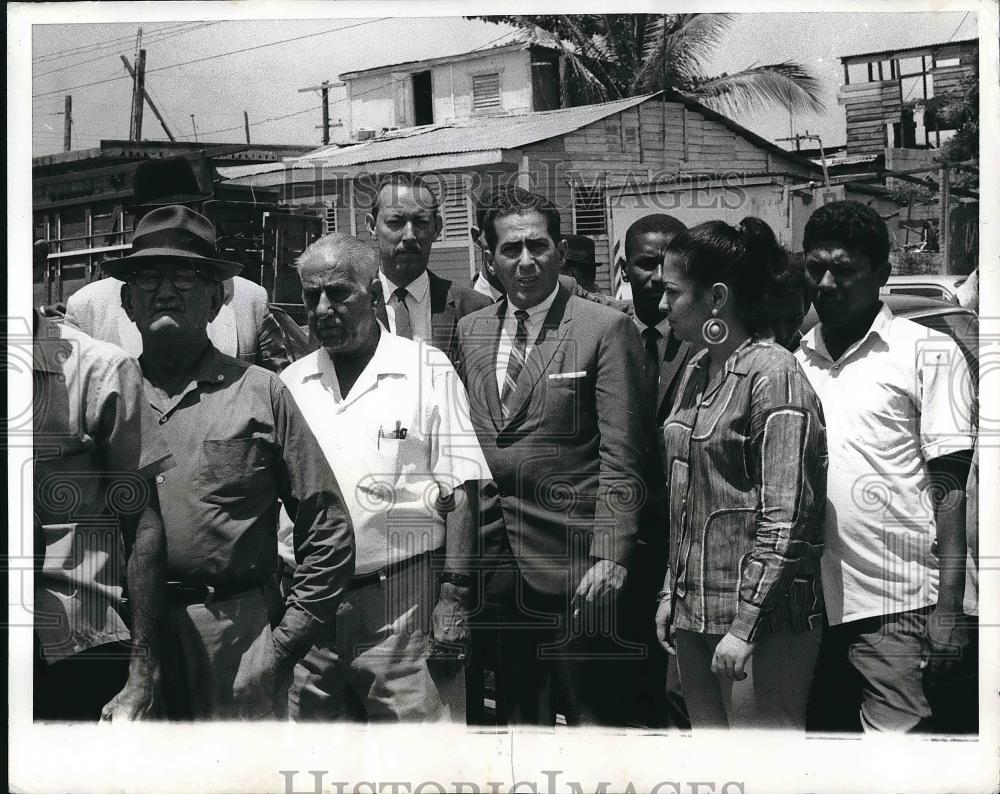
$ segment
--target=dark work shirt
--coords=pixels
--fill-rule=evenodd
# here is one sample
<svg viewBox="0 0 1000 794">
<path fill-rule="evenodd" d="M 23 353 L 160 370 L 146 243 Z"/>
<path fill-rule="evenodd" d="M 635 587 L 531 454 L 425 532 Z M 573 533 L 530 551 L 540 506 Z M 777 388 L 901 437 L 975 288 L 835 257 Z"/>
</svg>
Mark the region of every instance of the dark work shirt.
<svg viewBox="0 0 1000 794">
<path fill-rule="evenodd" d="M 317 621 L 331 621 L 341 594 L 354 575 L 354 534 L 338 484 L 320 448 L 284 384 L 272 373 L 225 355 L 210 345 L 194 367 L 190 383 L 180 394 L 166 400 L 146 379 L 145 391 L 177 466 L 156 478 L 167 543 L 167 577 L 172 581 L 238 586 L 258 583 L 276 570 L 279 499 L 294 522 L 293 539 L 298 564 L 285 618 L 274 635 L 289 652 L 306 650 Z"/>
</svg>

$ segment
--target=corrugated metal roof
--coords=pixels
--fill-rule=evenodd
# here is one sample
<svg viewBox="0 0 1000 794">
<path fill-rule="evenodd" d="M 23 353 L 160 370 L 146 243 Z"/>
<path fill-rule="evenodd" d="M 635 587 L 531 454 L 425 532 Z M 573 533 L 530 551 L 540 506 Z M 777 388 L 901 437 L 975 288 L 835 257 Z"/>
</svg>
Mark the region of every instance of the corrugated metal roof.
<svg viewBox="0 0 1000 794">
<path fill-rule="evenodd" d="M 890 56 L 899 57 L 905 57 L 909 54 L 923 51 L 958 48 L 972 44 L 978 45 L 978 38 L 927 44 L 904 48 L 900 48 L 841 56 L 841 62 L 857 58 L 881 58 Z"/>
<path fill-rule="evenodd" d="M 511 34 L 514 39 L 504 43 L 449 55 L 430 58 L 382 65 L 365 69 L 345 72 L 338 75 L 338 80 L 347 81 L 364 76 L 369 76 L 388 71 L 407 71 L 419 66 L 431 66 L 471 59 L 483 56 L 494 55 L 501 50 L 514 49 L 519 48 L 524 49 L 533 45 L 545 47 L 543 43 L 529 41 L 523 31 L 516 31 Z"/>
<path fill-rule="evenodd" d="M 320 163 L 332 167 L 348 166 L 387 160 L 465 152 L 514 149 L 572 132 L 602 119 L 640 104 L 656 94 L 651 94 L 605 103 L 558 110 L 512 115 L 487 116 L 444 124 L 415 127 L 387 133 L 373 140 L 346 147 L 331 146 L 318 149 L 304 156 L 286 161 L 292 167 L 312 167 Z"/>
</svg>

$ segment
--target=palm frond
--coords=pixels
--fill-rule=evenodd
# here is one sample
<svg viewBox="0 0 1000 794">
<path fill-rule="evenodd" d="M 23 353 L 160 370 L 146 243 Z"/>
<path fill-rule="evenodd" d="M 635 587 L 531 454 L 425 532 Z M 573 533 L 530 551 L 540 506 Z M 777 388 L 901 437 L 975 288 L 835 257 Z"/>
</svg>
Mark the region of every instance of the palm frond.
<svg viewBox="0 0 1000 794">
<path fill-rule="evenodd" d="M 684 95 L 729 115 L 758 111 L 769 105 L 777 105 L 794 112 L 822 112 L 825 108 L 822 98 L 822 91 L 818 80 L 800 64 L 790 61 L 777 64 L 758 66 L 735 73 L 699 81 L 692 89 L 679 91 Z"/>
<path fill-rule="evenodd" d="M 527 42 L 557 50 L 565 63 L 566 80 L 560 87 L 562 105 L 569 106 L 568 83 L 572 82 L 585 100 L 589 102 L 605 102 L 609 99 L 607 89 L 585 62 L 575 47 L 566 42 L 550 31 L 536 25 L 524 28 Z"/>
</svg>

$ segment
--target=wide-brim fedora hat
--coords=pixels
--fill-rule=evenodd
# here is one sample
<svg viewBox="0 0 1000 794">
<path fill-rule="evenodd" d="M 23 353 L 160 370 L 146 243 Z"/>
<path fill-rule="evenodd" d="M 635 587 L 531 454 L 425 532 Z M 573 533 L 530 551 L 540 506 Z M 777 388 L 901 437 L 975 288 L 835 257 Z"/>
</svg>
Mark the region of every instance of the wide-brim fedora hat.
<svg viewBox="0 0 1000 794">
<path fill-rule="evenodd" d="M 204 202 L 211 198 L 213 194 L 204 192 L 190 163 L 185 157 L 170 157 L 145 160 L 140 163 L 134 173 L 132 202 L 127 208 L 131 211 L 153 209 L 159 207 L 180 204 L 195 204 Z"/>
<path fill-rule="evenodd" d="M 193 267 L 208 277 L 221 282 L 236 275 L 243 269 L 241 264 L 218 258 L 214 225 L 206 217 L 183 205 L 173 205 L 152 210 L 139 221 L 133 235 L 131 252 L 124 257 L 106 260 L 101 263 L 102 270 L 109 275 L 124 281 L 136 270 L 142 267 L 171 264 L 181 267 Z"/>
</svg>

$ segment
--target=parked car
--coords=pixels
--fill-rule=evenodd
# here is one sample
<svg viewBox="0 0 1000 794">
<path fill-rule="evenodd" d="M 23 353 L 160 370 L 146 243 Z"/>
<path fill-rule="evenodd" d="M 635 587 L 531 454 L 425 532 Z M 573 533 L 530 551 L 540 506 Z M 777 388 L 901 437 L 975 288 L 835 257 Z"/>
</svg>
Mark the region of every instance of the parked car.
<svg viewBox="0 0 1000 794">
<path fill-rule="evenodd" d="M 881 294 L 901 294 L 942 299 L 958 304 L 957 288 L 967 279 L 967 275 L 929 275 L 902 275 L 890 276 L 887 283 L 881 290 Z"/>
</svg>

